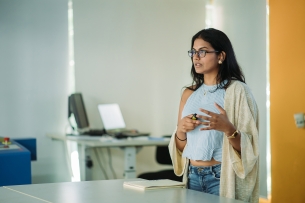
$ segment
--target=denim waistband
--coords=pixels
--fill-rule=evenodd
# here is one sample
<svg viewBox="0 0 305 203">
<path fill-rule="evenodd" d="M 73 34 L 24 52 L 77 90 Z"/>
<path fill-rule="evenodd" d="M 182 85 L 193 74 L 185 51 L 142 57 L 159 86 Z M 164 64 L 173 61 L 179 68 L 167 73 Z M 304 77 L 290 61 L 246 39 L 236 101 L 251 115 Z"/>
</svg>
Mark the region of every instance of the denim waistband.
<svg viewBox="0 0 305 203">
<path fill-rule="evenodd" d="M 189 173 L 202 174 L 206 174 L 212 172 L 216 170 L 221 170 L 221 164 L 215 164 L 217 165 L 209 166 L 195 166 L 189 165 Z"/>
</svg>

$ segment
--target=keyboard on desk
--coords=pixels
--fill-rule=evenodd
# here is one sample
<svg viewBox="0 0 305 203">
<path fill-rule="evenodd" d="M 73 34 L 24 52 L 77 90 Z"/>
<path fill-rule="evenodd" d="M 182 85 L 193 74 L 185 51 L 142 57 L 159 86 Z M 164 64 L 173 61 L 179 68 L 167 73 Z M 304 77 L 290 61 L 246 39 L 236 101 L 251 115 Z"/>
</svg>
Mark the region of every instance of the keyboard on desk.
<svg viewBox="0 0 305 203">
<path fill-rule="evenodd" d="M 151 133 L 141 132 L 127 131 L 123 132 L 122 131 L 122 135 L 124 135 L 130 137 L 145 136 L 147 136 Z"/>
<path fill-rule="evenodd" d="M 81 133 L 81 135 L 98 136 L 101 136 L 106 134 L 104 129 L 91 129 L 89 130 Z"/>
<path fill-rule="evenodd" d="M 126 130 L 124 131 L 112 133 L 108 133 L 111 135 L 112 135 L 118 139 L 126 138 L 131 137 L 147 136 L 151 133 L 149 133 L 139 132 L 135 130 Z"/>
</svg>

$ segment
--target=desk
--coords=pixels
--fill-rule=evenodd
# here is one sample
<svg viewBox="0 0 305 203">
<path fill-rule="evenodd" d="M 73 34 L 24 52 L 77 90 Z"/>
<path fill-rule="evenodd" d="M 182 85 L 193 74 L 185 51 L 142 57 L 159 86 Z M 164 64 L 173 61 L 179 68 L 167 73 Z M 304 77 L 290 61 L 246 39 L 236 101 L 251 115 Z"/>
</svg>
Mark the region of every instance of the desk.
<svg viewBox="0 0 305 203">
<path fill-rule="evenodd" d="M 90 170 L 87 170 L 86 163 L 86 150 L 90 148 L 107 147 L 118 147 L 124 150 L 124 176 L 126 179 L 131 178 L 136 178 L 136 153 L 144 146 L 168 146 L 170 139 L 168 138 L 164 138 L 160 137 L 156 138 L 147 136 L 143 137 L 130 138 L 126 139 L 116 139 L 111 137 L 101 136 L 103 137 L 85 136 L 74 136 L 76 135 L 71 136 L 67 135 L 68 136 L 52 134 L 47 134 L 48 137 L 59 140 L 76 142 L 78 146 L 77 148 L 79 160 L 80 176 L 80 180 L 84 181 L 85 180 L 91 180 L 91 174 Z"/>
<path fill-rule="evenodd" d="M 147 191 L 142 191 L 123 187 L 124 180 L 107 180 L 93 181 L 75 182 L 59 183 L 39 184 L 16 186 L 9 186 L 0 188 L 0 202 L 11 203 L 17 203 L 20 195 L 24 195 L 24 199 L 23 203 L 27 203 L 29 198 L 32 198 L 34 203 L 38 202 L 41 203 L 45 202 L 50 203 L 65 203 L 69 202 L 78 203 L 99 203 L 103 202 L 108 203 L 143 203 L 141 202 L 150 203 L 196 203 L 200 202 L 213 203 L 244 203 L 241 201 L 230 199 L 182 188 L 175 188 L 159 189 Z M 16 197 L 13 196 L 12 192 L 16 192 Z M 142 179 L 134 179 L 138 181 Z"/>
<path fill-rule="evenodd" d="M 19 193 L 3 187 L 0 187 L 0 202 L 3 203 L 42 203 L 42 201 L 32 197 L 28 196 L 24 194 Z"/>
</svg>

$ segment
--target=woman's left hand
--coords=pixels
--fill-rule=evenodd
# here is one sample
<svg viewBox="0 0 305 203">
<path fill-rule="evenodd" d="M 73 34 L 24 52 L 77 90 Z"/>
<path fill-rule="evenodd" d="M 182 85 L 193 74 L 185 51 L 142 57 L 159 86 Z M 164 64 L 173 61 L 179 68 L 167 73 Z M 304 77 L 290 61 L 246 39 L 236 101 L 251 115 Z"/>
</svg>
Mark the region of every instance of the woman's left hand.
<svg viewBox="0 0 305 203">
<path fill-rule="evenodd" d="M 206 127 L 199 129 L 202 130 L 216 130 L 221 131 L 227 134 L 231 134 L 230 133 L 235 131 L 236 130 L 232 123 L 230 122 L 228 118 L 225 110 L 220 106 L 216 103 L 215 104 L 216 108 L 219 110 L 220 114 L 214 113 L 210 111 L 208 111 L 204 109 L 200 109 L 200 111 L 208 115 L 209 116 L 197 115 L 197 117 L 202 119 L 205 121 L 201 123 L 206 126 Z"/>
</svg>

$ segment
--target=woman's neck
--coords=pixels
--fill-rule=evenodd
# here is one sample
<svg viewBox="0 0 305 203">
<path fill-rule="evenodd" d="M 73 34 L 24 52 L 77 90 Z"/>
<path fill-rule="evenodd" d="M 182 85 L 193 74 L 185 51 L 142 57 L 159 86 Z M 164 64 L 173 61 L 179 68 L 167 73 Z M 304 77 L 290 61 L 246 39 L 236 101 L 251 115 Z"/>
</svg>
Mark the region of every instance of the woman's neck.
<svg viewBox="0 0 305 203">
<path fill-rule="evenodd" d="M 211 86 L 212 85 L 216 85 L 217 83 L 216 76 L 215 75 L 205 74 L 204 77 L 204 84 L 207 85 Z"/>
</svg>

